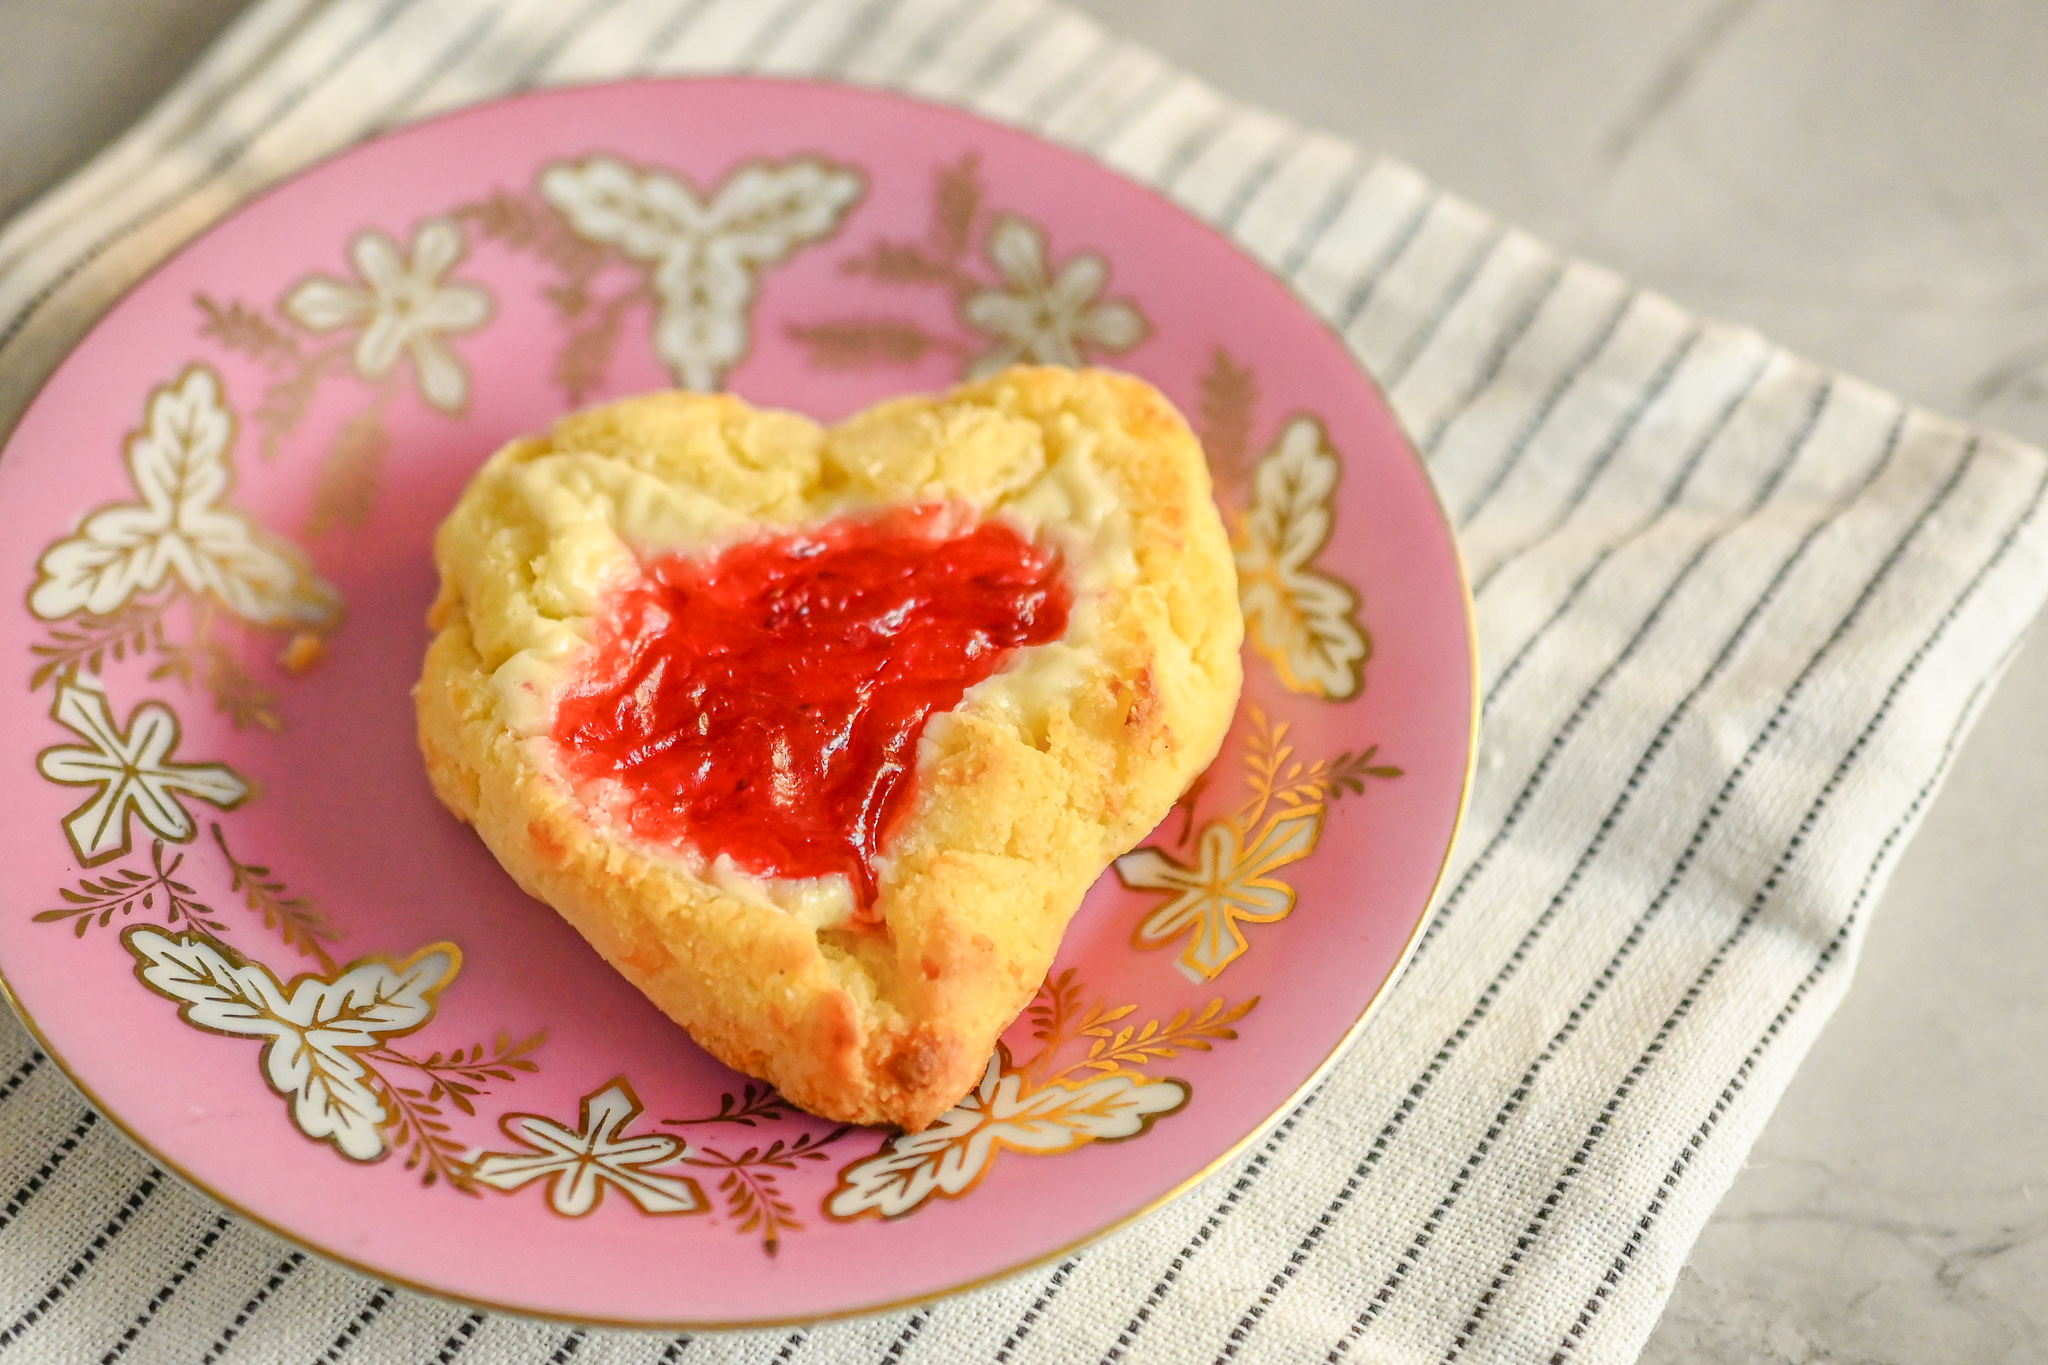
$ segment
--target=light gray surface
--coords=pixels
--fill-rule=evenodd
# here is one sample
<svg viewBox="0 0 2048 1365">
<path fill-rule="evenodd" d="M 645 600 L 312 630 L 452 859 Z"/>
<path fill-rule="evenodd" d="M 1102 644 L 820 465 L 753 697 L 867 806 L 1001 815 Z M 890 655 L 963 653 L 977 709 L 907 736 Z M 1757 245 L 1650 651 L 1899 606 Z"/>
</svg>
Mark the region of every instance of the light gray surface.
<svg viewBox="0 0 2048 1365">
<path fill-rule="evenodd" d="M 247 0 L 0 0 L 0 221 L 4 221 L 87 156 L 133 123 L 204 49 L 219 30 L 246 6 Z"/>
<path fill-rule="evenodd" d="M 1439 181 L 1570 249 L 1610 263 L 1705 311 L 1756 325 L 1798 349 L 1932 405 L 2048 441 L 2048 180 L 2036 170 L 2048 161 L 2048 29 L 2035 5 L 1936 0 L 1552 0 L 1540 6 L 1469 0 L 1082 0 L 1083 7 L 1241 95 L 1410 160 Z M 1855 990 L 1800 1075 L 1682 1279 L 1646 1360 L 1930 1363 L 2048 1359 L 2048 1048 L 2048 998 L 2033 983 L 2048 950 L 2048 923 L 2036 910 L 2048 844 L 2036 835 L 2048 794 L 2048 642 L 2020 654 L 1875 917 Z M 235 0 L 0 0 L 0 214 L 17 205 L 139 113 L 236 7 Z"/>
</svg>

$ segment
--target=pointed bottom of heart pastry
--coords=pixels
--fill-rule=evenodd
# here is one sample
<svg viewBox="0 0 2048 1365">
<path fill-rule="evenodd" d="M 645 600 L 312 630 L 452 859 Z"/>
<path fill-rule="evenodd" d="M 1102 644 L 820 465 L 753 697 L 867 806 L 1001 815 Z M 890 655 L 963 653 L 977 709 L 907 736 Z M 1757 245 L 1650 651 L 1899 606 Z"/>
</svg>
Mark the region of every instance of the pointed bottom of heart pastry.
<svg viewBox="0 0 2048 1365">
<path fill-rule="evenodd" d="M 1215 754 L 1236 703 L 1242 627 L 1229 551 L 1199 446 L 1168 402 L 1142 382 L 1105 372 L 1023 368 L 942 396 L 888 402 L 831 429 L 722 396 L 660 393 L 592 409 L 497 454 L 477 477 L 436 541 L 443 583 L 418 699 L 421 746 L 436 790 L 528 892 L 554 907 L 620 972 L 721 1061 L 768 1081 L 798 1106 L 836 1120 L 923 1129 L 977 1082 L 997 1039 L 1037 989 L 1084 894 L 1110 861 L 1143 838 Z M 1022 649 L 923 728 L 910 795 L 873 861 L 873 904 L 858 915 L 813 912 L 781 883 L 747 874 L 686 829 L 650 838 L 628 783 L 600 779 L 560 749 L 556 721 L 625 587 L 677 554 L 713 563 L 724 550 L 899 507 L 959 506 L 1056 551 L 1074 607 L 1059 640 Z"/>
</svg>

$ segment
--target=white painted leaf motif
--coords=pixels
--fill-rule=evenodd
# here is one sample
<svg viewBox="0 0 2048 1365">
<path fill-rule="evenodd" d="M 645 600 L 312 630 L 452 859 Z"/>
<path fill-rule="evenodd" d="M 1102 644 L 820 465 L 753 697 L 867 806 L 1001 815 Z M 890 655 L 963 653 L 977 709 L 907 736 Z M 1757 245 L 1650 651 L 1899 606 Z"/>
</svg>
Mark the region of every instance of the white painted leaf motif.
<svg viewBox="0 0 2048 1365">
<path fill-rule="evenodd" d="M 568 1217 L 584 1217 L 600 1205 L 607 1183 L 621 1189 L 646 1214 L 682 1214 L 706 1212 L 710 1206 L 693 1179 L 661 1174 L 644 1169 L 685 1158 L 690 1150 L 682 1140 L 663 1134 L 620 1135 L 641 1111 L 641 1104 L 622 1076 L 582 1099 L 580 1126 L 573 1130 L 538 1115 L 510 1114 L 501 1119 L 501 1129 L 530 1151 L 522 1153 L 485 1153 L 472 1164 L 471 1175 L 478 1182 L 509 1193 L 542 1178 L 549 1179 L 549 1202 L 554 1211 Z"/>
<path fill-rule="evenodd" d="M 39 578 L 30 595 L 31 610 L 44 619 L 59 620 L 81 611 L 104 615 L 173 578 L 191 593 L 211 595 L 247 622 L 264 627 L 322 628 L 333 621 L 340 603 L 335 591 L 315 574 L 295 547 L 265 532 L 225 503 L 234 483 L 230 452 L 235 432 L 234 416 L 223 403 L 219 380 L 211 369 L 195 364 L 173 384 L 155 389 L 147 404 L 145 426 L 129 436 L 125 456 L 139 502 L 108 505 L 87 517 L 76 534 L 49 547 L 39 562 Z"/>
<path fill-rule="evenodd" d="M 1190 1096 L 1187 1087 L 1178 1081 L 1150 1079 L 1127 1072 L 1104 1074 L 1078 1083 L 1054 1082 L 1026 1091 L 1024 1073 L 1010 1066 L 1007 1050 L 999 1047 L 977 1089 L 923 1132 L 894 1138 L 881 1152 L 842 1171 L 840 1185 L 827 1202 L 827 1211 L 838 1220 L 865 1216 L 901 1217 L 934 1197 L 956 1198 L 976 1187 L 1003 1148 L 1035 1155 L 1057 1155 L 1093 1142 L 1131 1138 L 1143 1132 L 1155 1118 L 1179 1110 Z"/>
<path fill-rule="evenodd" d="M 138 926 L 123 936 L 143 981 L 160 994 L 180 1002 L 180 1017 L 194 1026 L 221 1034 L 264 1040 L 261 1064 L 269 1087 L 289 1101 L 294 1122 L 309 1138 L 330 1143 L 354 1161 L 376 1161 L 387 1150 L 381 1129 L 389 1116 L 368 1069 L 353 1055 L 420 1028 L 433 1016 L 436 996 L 460 970 L 460 952 L 452 943 L 434 944 L 397 966 L 379 958 L 360 959 L 331 979 L 308 975 L 286 987 L 260 962 L 234 960 L 203 938 Z"/>
<path fill-rule="evenodd" d="M 171 761 L 181 735 L 175 714 L 159 702 L 144 702 L 132 711 L 125 731 L 115 725 L 105 693 L 68 681 L 59 686 L 53 717 L 87 741 L 87 746 L 68 745 L 46 748 L 38 757 L 38 769 L 48 780 L 66 785 L 99 787 L 98 792 L 63 821 L 67 836 L 82 865 L 91 866 L 125 854 L 131 846 L 128 815 L 134 812 L 155 835 L 177 843 L 193 839 L 197 826 L 178 798 L 180 792 L 230 810 L 248 796 L 248 784 L 225 764 L 188 764 Z"/>
<path fill-rule="evenodd" d="M 1255 478 L 1254 498 L 1235 548 L 1247 639 L 1272 663 L 1289 689 L 1341 701 L 1359 694 L 1371 643 L 1356 619 L 1359 598 L 1347 585 L 1316 570 L 1312 562 L 1329 539 L 1333 523 L 1331 504 L 1341 467 L 1317 419 L 1302 415 L 1290 421 L 1275 446 L 1260 462 Z"/>
<path fill-rule="evenodd" d="M 584 238 L 615 247 L 646 266 L 658 302 L 653 346 L 681 387 L 705 391 L 719 389 L 728 370 L 744 358 L 751 340 L 749 313 L 758 288 L 759 271 L 784 259 L 802 246 L 830 235 L 865 188 L 861 175 L 850 169 L 805 156 L 778 164 L 752 161 L 733 173 L 706 202 L 689 183 L 660 170 L 640 170 L 612 157 L 599 156 L 580 163 L 556 163 L 542 173 L 538 188 Z"/>
<path fill-rule="evenodd" d="M 403 356 L 410 358 L 421 397 L 431 406 L 454 415 L 464 411 L 469 397 L 469 373 L 445 336 L 475 330 L 489 320 L 495 307 L 491 294 L 480 285 L 446 278 L 465 257 L 467 246 L 458 223 L 448 217 L 423 219 L 415 228 L 409 258 L 386 232 L 371 228 L 353 236 L 349 255 L 361 285 L 319 274 L 307 277 L 283 300 L 282 309 L 302 325 L 317 332 L 360 326 L 353 359 L 358 374 L 369 380 L 382 379 Z"/>
<path fill-rule="evenodd" d="M 1268 819 L 1249 847 L 1241 847 L 1237 828 L 1228 820 L 1212 821 L 1202 832 L 1194 865 L 1183 865 L 1150 845 L 1118 858 L 1115 865 L 1119 878 L 1130 888 L 1171 893 L 1173 897 L 1148 915 L 1133 934 L 1133 944 L 1142 949 L 1163 948 L 1193 930 L 1177 962 L 1183 974 L 1196 981 L 1212 980 L 1249 948 L 1238 922 L 1265 923 L 1285 918 L 1296 906 L 1295 889 L 1269 874 L 1310 854 L 1318 842 L 1327 811 L 1319 804 Z"/>
<path fill-rule="evenodd" d="M 1084 347 L 1122 353 L 1147 338 L 1151 325 L 1129 300 L 1097 298 L 1109 280 L 1109 266 L 1101 255 L 1087 251 L 1072 257 L 1053 276 L 1047 269 L 1045 234 L 1035 223 L 1013 214 L 1001 214 L 989 228 L 985 253 L 1003 281 L 1003 287 L 973 294 L 962 304 L 961 317 L 974 329 L 997 340 L 968 365 L 966 379 L 986 378 L 1018 362 L 1073 366 L 1085 363 Z"/>
</svg>

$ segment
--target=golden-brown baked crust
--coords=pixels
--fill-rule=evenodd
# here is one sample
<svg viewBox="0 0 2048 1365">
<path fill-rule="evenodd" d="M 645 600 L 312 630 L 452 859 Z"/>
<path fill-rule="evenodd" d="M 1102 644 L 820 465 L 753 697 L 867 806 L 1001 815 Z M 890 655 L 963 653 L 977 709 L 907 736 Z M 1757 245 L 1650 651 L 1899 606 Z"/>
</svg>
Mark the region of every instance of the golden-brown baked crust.
<svg viewBox="0 0 2048 1365">
<path fill-rule="evenodd" d="M 1032 997 L 1085 890 L 1111 860 L 1141 840 L 1216 753 L 1239 693 L 1241 627 L 1232 562 L 1199 445 L 1170 403 L 1143 382 L 1110 372 L 1029 367 L 929 398 L 890 401 L 828 431 L 792 414 L 755 411 L 732 397 L 668 392 L 625 400 L 564 418 L 547 437 L 512 443 L 481 470 L 436 539 L 441 588 L 417 701 L 421 750 L 439 798 L 477 831 L 522 888 L 558 910 L 601 954 L 720 1060 L 768 1081 L 802 1108 L 839 1120 L 924 1128 L 978 1080 L 997 1036 Z M 880 929 L 826 927 L 706 879 L 701 858 L 639 843 L 562 778 L 550 755 L 551 685 L 574 666 L 608 586 L 644 554 L 747 537 L 852 507 L 940 498 L 966 502 L 1066 537 L 1077 600 L 1062 672 L 1024 670 L 927 725 L 913 807 L 878 864 Z"/>
</svg>

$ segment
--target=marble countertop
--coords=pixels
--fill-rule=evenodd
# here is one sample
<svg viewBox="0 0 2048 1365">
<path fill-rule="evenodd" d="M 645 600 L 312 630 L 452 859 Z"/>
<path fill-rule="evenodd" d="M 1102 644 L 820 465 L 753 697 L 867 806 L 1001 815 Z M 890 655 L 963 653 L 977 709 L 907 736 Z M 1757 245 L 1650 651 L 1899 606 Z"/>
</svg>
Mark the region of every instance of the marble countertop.
<svg viewBox="0 0 2048 1365">
<path fill-rule="evenodd" d="M 1441 183 L 1570 250 L 1614 266 L 1699 310 L 1755 326 L 1800 351 L 1932 406 L 2048 443 L 2048 175 L 2048 29 L 2035 5 L 1974 0 L 1564 0 L 1517 6 L 1475 0 L 1078 0 L 1080 6 L 1242 97 L 1409 160 Z M 2048 955 L 2048 840 L 2040 836 L 2048 774 L 2048 639 L 2038 636 L 2017 656 L 1876 912 L 1851 995 L 1811 1054 L 1681 1277 L 1645 1361 L 1957 1365 L 2048 1358 L 2048 996 L 2036 983 Z M 0 0 L 0 218 L 21 206 L 139 115 L 242 6 L 230 0 Z"/>
</svg>

